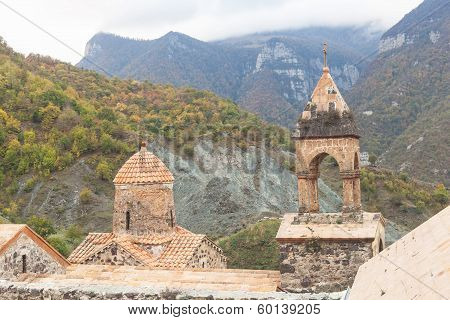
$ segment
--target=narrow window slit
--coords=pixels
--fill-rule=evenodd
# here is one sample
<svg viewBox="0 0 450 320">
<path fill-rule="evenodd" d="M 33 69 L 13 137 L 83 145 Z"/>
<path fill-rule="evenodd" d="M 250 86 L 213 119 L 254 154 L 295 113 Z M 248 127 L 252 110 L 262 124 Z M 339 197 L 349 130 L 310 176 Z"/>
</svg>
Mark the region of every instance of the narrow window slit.
<svg viewBox="0 0 450 320">
<path fill-rule="evenodd" d="M 27 266 L 26 255 L 22 255 L 22 273 L 26 273 L 27 271 Z"/>
<path fill-rule="evenodd" d="M 126 230 L 129 230 L 130 228 L 130 213 L 128 210 L 126 213 Z"/>
</svg>

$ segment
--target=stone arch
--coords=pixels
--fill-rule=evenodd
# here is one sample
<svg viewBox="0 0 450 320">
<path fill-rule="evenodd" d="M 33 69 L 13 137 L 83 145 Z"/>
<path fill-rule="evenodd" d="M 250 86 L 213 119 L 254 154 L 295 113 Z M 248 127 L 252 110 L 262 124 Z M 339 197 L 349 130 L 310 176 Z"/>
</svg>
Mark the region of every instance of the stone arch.
<svg viewBox="0 0 450 320">
<path fill-rule="evenodd" d="M 339 162 L 335 153 L 333 152 L 328 153 L 326 152 L 322 152 L 317 154 L 311 159 L 308 166 L 309 171 L 311 176 L 313 189 L 314 198 L 311 199 L 315 212 L 320 210 L 319 196 L 318 183 L 318 179 L 320 176 L 320 166 L 324 159 L 329 156 L 334 159 L 337 163 L 339 172 L 341 172 L 341 168 L 343 167 L 342 161 Z"/>
<path fill-rule="evenodd" d="M 343 212 L 351 212 L 360 209 L 360 194 L 359 171 L 359 148 L 358 139 L 345 137 L 329 137 L 331 138 L 304 139 L 296 141 L 297 163 L 297 169 L 299 196 L 299 212 L 319 212 L 318 193 L 317 181 L 319 174 L 319 166 L 322 160 L 328 155 L 332 157 L 337 161 L 339 168 L 339 172 L 342 179 L 343 188 Z"/>
<path fill-rule="evenodd" d="M 322 152 L 318 154 L 309 161 L 308 169 L 312 172 L 317 172 L 319 171 L 319 167 L 322 161 L 328 156 L 333 157 L 331 158 L 335 159 L 338 164 L 339 168 L 339 171 L 341 171 L 342 165 L 342 161 L 340 162 L 338 157 L 334 153 Z"/>
</svg>

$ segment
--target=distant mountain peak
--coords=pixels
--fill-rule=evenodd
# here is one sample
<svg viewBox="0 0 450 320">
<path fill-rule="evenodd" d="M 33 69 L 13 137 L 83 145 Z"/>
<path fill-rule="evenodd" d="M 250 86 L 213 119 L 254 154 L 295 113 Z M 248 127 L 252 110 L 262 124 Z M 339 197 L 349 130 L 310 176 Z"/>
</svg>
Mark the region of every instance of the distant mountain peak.
<svg viewBox="0 0 450 320">
<path fill-rule="evenodd" d="M 163 41 L 168 41 L 172 44 L 182 43 L 186 44 L 189 43 L 193 44 L 194 43 L 199 43 L 197 44 L 204 43 L 204 42 L 179 32 L 170 31 L 161 37 L 155 40 L 160 42 Z"/>
</svg>

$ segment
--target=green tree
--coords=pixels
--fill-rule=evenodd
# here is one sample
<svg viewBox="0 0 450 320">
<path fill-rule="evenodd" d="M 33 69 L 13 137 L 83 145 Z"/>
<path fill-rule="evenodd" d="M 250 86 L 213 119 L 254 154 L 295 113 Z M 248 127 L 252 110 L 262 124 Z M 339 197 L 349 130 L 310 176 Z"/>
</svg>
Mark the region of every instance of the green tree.
<svg viewBox="0 0 450 320">
<path fill-rule="evenodd" d="M 61 236 L 56 234 L 51 234 L 47 239 L 50 245 L 54 248 L 65 257 L 68 257 L 70 253 L 70 250 L 68 245 L 65 239 Z"/>
<path fill-rule="evenodd" d="M 65 231 L 64 235 L 65 237 L 70 243 L 77 242 L 81 239 L 83 238 L 84 234 L 81 228 L 77 225 L 70 225 Z"/>
<path fill-rule="evenodd" d="M 98 164 L 96 168 L 96 172 L 97 176 L 98 177 L 103 180 L 108 180 L 108 181 L 112 179 L 112 169 L 110 165 L 105 160 L 101 160 Z"/>
<path fill-rule="evenodd" d="M 370 154 L 369 157 L 369 159 L 368 159 L 371 164 L 371 165 L 375 165 L 375 164 L 377 160 L 378 159 L 376 155 L 372 154 Z"/>
<path fill-rule="evenodd" d="M 433 192 L 432 196 L 434 200 L 444 205 L 448 203 L 449 199 L 449 193 L 448 191 L 443 184 L 438 184 Z"/>
<path fill-rule="evenodd" d="M 52 126 L 56 119 L 57 119 L 61 112 L 60 108 L 52 104 L 50 104 L 44 108 L 41 108 L 42 118 L 42 127 L 47 130 L 49 130 Z"/>
<path fill-rule="evenodd" d="M 93 198 L 93 194 L 91 190 L 89 188 L 85 187 L 80 191 L 79 199 L 80 197 L 80 202 L 83 204 L 87 204 L 91 202 Z"/>
<path fill-rule="evenodd" d="M 21 147 L 20 142 L 16 139 L 14 139 L 9 142 L 3 161 L 3 163 L 6 169 L 14 170 L 16 169 L 18 165 L 18 161 L 20 160 Z"/>
<path fill-rule="evenodd" d="M 33 144 L 35 141 L 36 137 L 35 132 L 31 129 L 24 131 L 24 143 L 27 144 Z"/>
<path fill-rule="evenodd" d="M 56 230 L 53 223 L 50 219 L 47 218 L 42 216 L 32 215 L 26 222 L 28 226 L 41 236 L 45 238 L 47 238 L 51 235 L 56 233 Z"/>
</svg>

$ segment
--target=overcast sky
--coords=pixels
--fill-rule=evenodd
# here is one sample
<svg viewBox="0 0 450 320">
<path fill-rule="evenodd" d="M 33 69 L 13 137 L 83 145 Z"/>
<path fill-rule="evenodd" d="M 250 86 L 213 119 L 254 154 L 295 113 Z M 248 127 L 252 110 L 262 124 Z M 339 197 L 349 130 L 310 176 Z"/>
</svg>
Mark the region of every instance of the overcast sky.
<svg viewBox="0 0 450 320">
<path fill-rule="evenodd" d="M 152 39 L 160 37 L 170 31 L 177 31 L 205 41 L 257 32 L 318 25 L 333 26 L 370 24 L 377 29 L 387 29 L 398 21 L 406 14 L 422 2 L 421 0 L 201 0 L 54 0 L 0 0 L 0 35 L 16 50 L 25 54 L 32 52 L 48 55 L 72 63 L 77 63 L 81 57 L 5 6 L 10 7 L 45 30 L 80 54 L 83 54 L 86 42 L 96 33 L 102 31 L 135 38 Z"/>
</svg>

